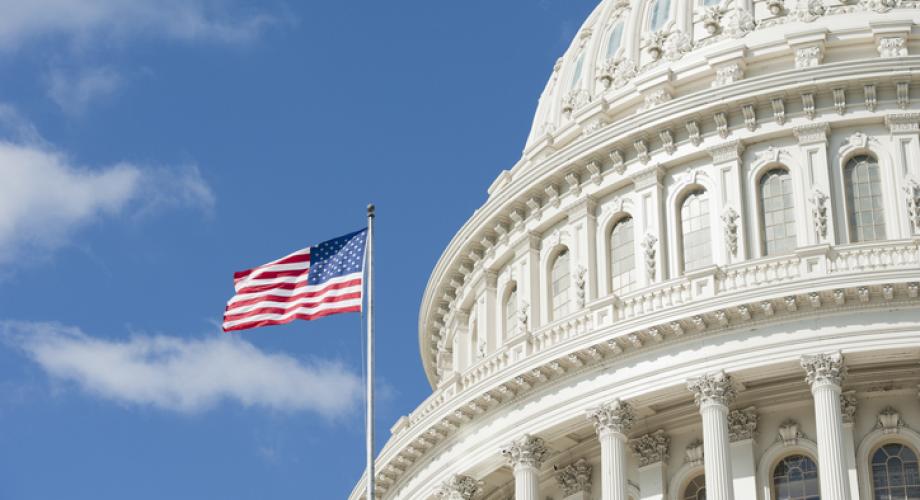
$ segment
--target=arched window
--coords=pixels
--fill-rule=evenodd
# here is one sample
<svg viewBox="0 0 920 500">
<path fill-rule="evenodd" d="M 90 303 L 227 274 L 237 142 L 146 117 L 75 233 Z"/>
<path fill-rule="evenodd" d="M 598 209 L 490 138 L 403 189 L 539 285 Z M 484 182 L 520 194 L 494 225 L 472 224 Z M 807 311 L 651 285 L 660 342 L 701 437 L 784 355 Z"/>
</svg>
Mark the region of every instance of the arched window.
<svg viewBox="0 0 920 500">
<path fill-rule="evenodd" d="M 720 2 L 720 0 L 703 0 L 703 5 L 706 6 L 714 6 L 719 4 Z"/>
<path fill-rule="evenodd" d="M 874 494 L 874 500 L 920 500 L 920 472 L 917 455 L 912 449 L 899 443 L 890 443 L 878 448 L 872 456 L 871 462 L 872 474 L 872 486 Z"/>
<path fill-rule="evenodd" d="M 610 234 L 610 253 L 611 287 L 615 293 L 625 293 L 631 290 L 636 281 L 634 242 L 634 227 L 632 217 L 627 216 L 616 223 Z"/>
<path fill-rule="evenodd" d="M 582 77 L 584 64 L 584 52 L 578 56 L 575 65 L 573 75 L 570 87 L 572 89 L 577 89 L 582 85 L 580 85 Z"/>
<path fill-rule="evenodd" d="M 654 0 L 650 7 L 649 20 L 649 29 L 652 31 L 659 31 L 664 27 L 668 20 L 670 13 L 670 0 Z"/>
<path fill-rule="evenodd" d="M 844 170 L 846 193 L 846 198 L 848 205 L 848 218 L 850 229 L 850 241 L 856 242 L 882 240 L 886 238 L 884 214 L 882 202 L 880 171 L 878 163 L 874 157 L 867 155 L 860 155 L 854 157 L 847 162 Z"/>
<path fill-rule="evenodd" d="M 775 500 L 820 500 L 817 465 L 810 457 L 803 455 L 791 455 L 786 457 L 775 466 L 772 476 L 773 491 Z"/>
<path fill-rule="evenodd" d="M 699 475 L 689 482 L 685 489 L 681 500 L 706 500 L 705 475 Z"/>
<path fill-rule="evenodd" d="M 518 307 L 517 300 L 517 285 L 513 282 L 510 286 L 503 304 L 504 314 L 504 327 L 505 337 L 508 338 L 515 334 L 515 327 L 518 321 L 517 316 Z"/>
<path fill-rule="evenodd" d="M 761 214 L 763 250 L 765 255 L 774 255 L 787 253 L 795 249 L 797 244 L 796 235 L 796 226 L 793 196 L 792 179 L 788 170 L 781 168 L 769 170 L 760 178 Z"/>
<path fill-rule="evenodd" d="M 608 39 L 606 55 L 608 59 L 615 57 L 620 46 L 624 27 L 624 23 L 619 20 L 611 31 Z"/>
<path fill-rule="evenodd" d="M 701 188 L 688 194 L 681 205 L 681 226 L 683 271 L 691 271 L 712 264 L 709 201 L 706 191 Z"/>
<path fill-rule="evenodd" d="M 569 253 L 566 248 L 557 254 L 551 268 L 551 304 L 552 319 L 558 319 L 566 315 L 569 310 L 569 290 L 570 282 L 569 259 Z"/>
</svg>

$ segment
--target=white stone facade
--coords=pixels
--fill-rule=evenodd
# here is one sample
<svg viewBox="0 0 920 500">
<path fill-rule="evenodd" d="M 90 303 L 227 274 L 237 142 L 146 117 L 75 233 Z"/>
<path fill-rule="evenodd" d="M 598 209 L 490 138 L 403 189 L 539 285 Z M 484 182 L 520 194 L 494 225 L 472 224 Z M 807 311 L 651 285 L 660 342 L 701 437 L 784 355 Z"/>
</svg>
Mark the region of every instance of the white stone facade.
<svg viewBox="0 0 920 500">
<path fill-rule="evenodd" d="M 901 445 L 920 455 L 920 109 L 919 44 L 912 36 L 920 11 L 917 0 L 734 0 L 720 3 L 685 0 L 603 0 L 557 65 L 543 94 L 522 159 L 492 183 L 489 199 L 457 233 L 435 268 L 423 299 L 419 324 L 421 359 L 435 392 L 413 412 L 397 422 L 378 460 L 381 499 L 683 500 L 693 488 L 704 488 L 708 499 L 780 499 L 774 482 L 782 464 L 813 464 L 811 483 L 825 500 L 874 499 L 872 460 L 882 446 Z M 350 498 L 362 498 L 362 481 Z"/>
</svg>

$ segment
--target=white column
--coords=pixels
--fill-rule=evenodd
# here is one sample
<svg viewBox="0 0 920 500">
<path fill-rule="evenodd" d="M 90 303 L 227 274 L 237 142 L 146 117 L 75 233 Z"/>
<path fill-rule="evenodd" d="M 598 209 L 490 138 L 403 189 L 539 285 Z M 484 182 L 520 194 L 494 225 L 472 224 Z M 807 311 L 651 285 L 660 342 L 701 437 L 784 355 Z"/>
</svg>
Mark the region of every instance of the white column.
<svg viewBox="0 0 920 500">
<path fill-rule="evenodd" d="M 470 500 L 482 491 L 483 483 L 468 476 L 460 475 L 454 475 L 447 481 L 442 484 L 435 493 L 435 497 L 444 500 Z"/>
<path fill-rule="evenodd" d="M 667 493 L 666 463 L 669 457 L 670 438 L 662 429 L 651 434 L 647 434 L 630 441 L 630 447 L 639 461 L 639 475 L 641 500 L 664 500 Z"/>
<path fill-rule="evenodd" d="M 728 406 L 733 402 L 736 393 L 730 376 L 721 371 L 688 381 L 688 389 L 693 392 L 703 420 L 704 462 L 706 491 L 708 500 L 734 500 L 732 466 L 727 417 L 729 410 Z"/>
<path fill-rule="evenodd" d="M 822 498 L 829 500 L 850 500 L 849 489 L 849 481 L 843 435 L 843 427 L 840 398 L 841 394 L 841 385 L 846 373 L 842 354 L 838 352 L 833 354 L 823 354 L 803 356 L 800 363 L 806 371 L 806 380 L 810 385 L 814 400 L 817 434 L 819 481 Z"/>
<path fill-rule="evenodd" d="M 634 415 L 631 405 L 617 399 L 588 413 L 588 418 L 594 422 L 600 443 L 601 449 L 601 500 L 628 500 L 627 492 L 626 449 L 627 434 L 634 423 Z"/>
<path fill-rule="evenodd" d="M 526 434 L 521 438 L 515 441 L 502 450 L 502 454 L 507 457 L 513 469 L 515 484 L 515 500 L 540 500 L 539 485 L 539 477 L 540 469 L 548 451 L 543 439 Z"/>
</svg>

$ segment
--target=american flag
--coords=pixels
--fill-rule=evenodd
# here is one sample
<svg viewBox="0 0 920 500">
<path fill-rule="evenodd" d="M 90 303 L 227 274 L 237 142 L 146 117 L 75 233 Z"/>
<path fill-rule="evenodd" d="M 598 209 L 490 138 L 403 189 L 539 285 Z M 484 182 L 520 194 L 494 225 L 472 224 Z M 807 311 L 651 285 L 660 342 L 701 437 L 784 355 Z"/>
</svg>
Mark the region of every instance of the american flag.
<svg viewBox="0 0 920 500">
<path fill-rule="evenodd" d="M 234 284 L 236 293 L 228 302 L 224 316 L 223 331 L 235 331 L 270 325 L 284 324 L 298 319 L 309 320 L 333 314 L 361 311 L 362 300 L 364 262 L 367 234 L 367 229 L 363 229 L 295 252 L 287 256 L 264 265 L 234 274 Z"/>
</svg>

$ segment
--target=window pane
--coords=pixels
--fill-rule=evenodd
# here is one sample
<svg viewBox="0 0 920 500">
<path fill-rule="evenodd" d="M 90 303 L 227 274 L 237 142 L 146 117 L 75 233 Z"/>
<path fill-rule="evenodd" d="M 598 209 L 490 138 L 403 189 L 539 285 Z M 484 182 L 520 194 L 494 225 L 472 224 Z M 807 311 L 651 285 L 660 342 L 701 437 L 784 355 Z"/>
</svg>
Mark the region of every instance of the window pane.
<svg viewBox="0 0 920 500">
<path fill-rule="evenodd" d="M 618 221 L 611 232 L 610 243 L 610 252 L 611 283 L 613 292 L 620 294 L 628 292 L 632 289 L 636 281 L 636 273 L 634 245 L 634 233 L 633 220 L 630 216 Z"/>
<path fill-rule="evenodd" d="M 872 483 L 874 495 L 876 499 L 920 500 L 920 473 L 918 469 L 917 455 L 912 449 L 899 443 L 891 443 L 881 447 L 873 454 L 871 462 L 872 468 Z"/>
<path fill-rule="evenodd" d="M 775 169 L 764 174 L 760 181 L 761 197 L 761 221 L 763 229 L 763 251 L 765 255 L 776 255 L 790 252 L 796 248 L 796 238 L 791 176 L 786 169 Z"/>
<path fill-rule="evenodd" d="M 844 171 L 851 241 L 855 242 L 881 240 L 886 239 L 884 213 L 882 205 L 881 183 L 879 167 L 874 157 L 866 155 L 861 155 L 853 158 L 847 163 Z"/>
<path fill-rule="evenodd" d="M 811 458 L 803 455 L 793 455 L 785 458 L 774 468 L 773 477 L 773 487 L 776 500 L 820 500 L 817 466 Z"/>
<path fill-rule="evenodd" d="M 687 486 L 684 491 L 684 494 L 682 500 L 706 500 L 705 481 L 705 475 L 700 475 L 693 479 Z"/>
<path fill-rule="evenodd" d="M 690 193 L 684 201 L 681 210 L 681 222 L 684 271 L 690 271 L 707 266 L 712 263 L 711 248 L 711 238 L 708 200 L 705 190 L 700 190 Z"/>
<path fill-rule="evenodd" d="M 613 58 L 616 54 L 621 42 L 624 24 L 622 22 L 618 22 L 614 28 L 612 29 L 608 40 L 607 51 L 607 58 Z"/>
<path fill-rule="evenodd" d="M 579 88 L 583 70 L 584 53 L 577 58 L 572 80 L 571 87 L 573 89 Z"/>
<path fill-rule="evenodd" d="M 553 263 L 551 275 L 552 314 L 552 319 L 558 319 L 566 315 L 569 309 L 569 288 L 570 284 L 569 261 L 569 255 L 567 249 L 560 252 Z"/>
<path fill-rule="evenodd" d="M 650 29 L 653 31 L 660 31 L 668 21 L 670 6 L 670 0 L 655 0 L 650 9 Z"/>
</svg>

